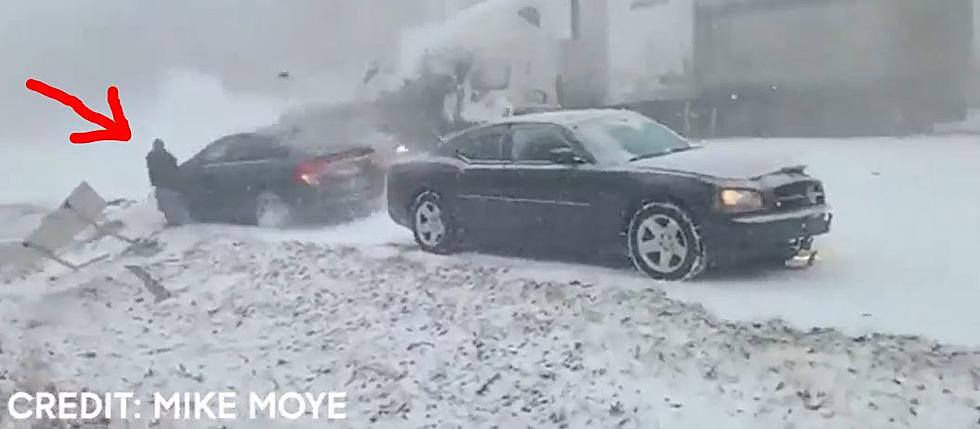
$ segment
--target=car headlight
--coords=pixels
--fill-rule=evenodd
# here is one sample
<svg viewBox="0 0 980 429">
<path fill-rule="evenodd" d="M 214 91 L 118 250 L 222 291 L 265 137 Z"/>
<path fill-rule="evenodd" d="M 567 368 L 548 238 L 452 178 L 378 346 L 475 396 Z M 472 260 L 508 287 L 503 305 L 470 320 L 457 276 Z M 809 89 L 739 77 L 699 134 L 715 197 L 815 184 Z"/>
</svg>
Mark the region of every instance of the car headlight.
<svg viewBox="0 0 980 429">
<path fill-rule="evenodd" d="M 762 193 L 753 190 L 741 189 L 722 189 L 719 194 L 718 202 L 720 210 L 730 213 L 743 213 L 761 210 L 765 208 L 764 201 Z"/>
</svg>

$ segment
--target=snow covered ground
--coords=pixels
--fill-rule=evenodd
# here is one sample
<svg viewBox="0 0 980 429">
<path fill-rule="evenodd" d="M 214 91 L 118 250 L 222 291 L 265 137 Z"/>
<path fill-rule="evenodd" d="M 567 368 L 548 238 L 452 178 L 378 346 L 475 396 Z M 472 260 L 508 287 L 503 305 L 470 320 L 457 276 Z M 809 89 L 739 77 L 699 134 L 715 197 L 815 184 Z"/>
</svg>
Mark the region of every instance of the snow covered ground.
<svg viewBox="0 0 980 429">
<path fill-rule="evenodd" d="M 498 264 L 422 254 L 410 246 L 359 242 L 353 245 L 318 243 L 242 229 L 194 226 L 155 235 L 166 247 L 156 256 L 124 256 L 80 274 L 13 286 L 0 297 L 3 333 L 0 367 L 0 391 L 31 385 L 24 374 L 66 390 L 83 387 L 99 391 L 135 390 L 143 398 L 154 392 L 232 390 L 243 392 L 345 390 L 350 394 L 348 419 L 336 427 L 638 427 L 646 428 L 759 427 L 972 427 L 979 415 L 980 353 L 943 346 L 928 340 L 884 335 L 850 338 L 831 330 L 797 331 L 780 322 L 732 323 L 715 317 L 701 307 L 672 300 L 655 284 L 549 280 Z M 141 264 L 176 295 L 156 304 L 140 283 L 123 269 L 124 264 Z M 267 427 L 270 423 L 244 422 L 230 427 Z"/>
<path fill-rule="evenodd" d="M 892 139 L 746 141 L 722 143 L 742 145 L 748 150 L 758 150 L 761 157 L 773 151 L 800 154 L 800 158 L 812 167 L 812 173 L 826 182 L 828 197 L 836 212 L 834 231 L 817 242 L 824 258 L 812 271 L 800 272 L 750 273 L 742 276 L 713 278 L 693 285 L 669 286 L 671 296 L 701 303 L 724 318 L 751 319 L 782 317 L 802 327 L 823 326 L 839 327 L 854 335 L 875 331 L 925 335 L 942 341 L 975 346 L 980 344 L 980 315 L 975 304 L 980 302 L 980 271 L 975 266 L 980 244 L 980 138 L 972 137 L 928 137 Z"/>
<path fill-rule="evenodd" d="M 113 214 L 127 222 L 131 234 L 157 238 L 163 250 L 155 255 L 126 254 L 119 244 L 103 243 L 97 248 L 119 256 L 69 276 L 52 267 L 45 273 L 0 288 L 0 393 L 39 380 L 100 390 L 174 391 L 187 390 L 347 390 L 351 419 L 336 427 L 511 427 L 629 427 L 658 428 L 977 427 L 980 416 L 980 321 L 980 274 L 972 268 L 980 236 L 980 140 L 955 136 L 900 139 L 719 141 L 767 156 L 793 156 L 809 163 L 813 173 L 824 180 L 837 214 L 834 232 L 817 243 L 824 257 L 812 270 L 717 273 L 690 284 L 657 284 L 625 269 L 475 254 L 440 257 L 419 253 L 408 234 L 381 215 L 346 225 L 318 230 L 266 231 L 254 228 L 198 225 L 156 232 L 162 219 L 143 204 Z M 157 304 L 123 265 L 142 265 L 176 295 Z"/>
</svg>

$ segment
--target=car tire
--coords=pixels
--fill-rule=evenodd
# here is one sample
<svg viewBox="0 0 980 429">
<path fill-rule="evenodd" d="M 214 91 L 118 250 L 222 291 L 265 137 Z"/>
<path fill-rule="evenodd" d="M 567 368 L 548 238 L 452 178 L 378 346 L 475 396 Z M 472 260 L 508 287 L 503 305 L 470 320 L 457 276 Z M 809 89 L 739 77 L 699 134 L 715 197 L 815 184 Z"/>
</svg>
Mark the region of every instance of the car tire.
<svg viewBox="0 0 980 429">
<path fill-rule="evenodd" d="M 685 211 L 676 205 L 667 203 L 648 203 L 638 210 L 630 220 L 627 231 L 627 247 L 629 256 L 636 269 L 657 280 L 672 281 L 681 281 L 693 278 L 700 274 L 706 266 L 705 253 L 697 225 Z"/>
<path fill-rule="evenodd" d="M 256 225 L 265 228 L 281 228 L 289 225 L 293 219 L 293 209 L 276 194 L 271 192 L 263 192 L 256 197 L 254 219 Z"/>
<path fill-rule="evenodd" d="M 438 254 L 450 254 L 456 250 L 457 229 L 449 207 L 441 197 L 435 192 L 427 191 L 422 193 L 415 199 L 410 210 L 412 230 L 416 242 L 423 251 Z"/>
</svg>

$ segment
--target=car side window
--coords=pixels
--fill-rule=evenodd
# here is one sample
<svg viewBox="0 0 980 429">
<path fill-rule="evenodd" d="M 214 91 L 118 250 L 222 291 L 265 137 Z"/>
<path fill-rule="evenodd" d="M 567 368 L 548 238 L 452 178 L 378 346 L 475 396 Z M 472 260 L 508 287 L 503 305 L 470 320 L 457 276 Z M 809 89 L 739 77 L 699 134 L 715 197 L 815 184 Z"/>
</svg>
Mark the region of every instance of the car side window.
<svg viewBox="0 0 980 429">
<path fill-rule="evenodd" d="M 565 148 L 572 148 L 557 127 L 549 125 L 522 124 L 513 127 L 511 139 L 511 159 L 515 162 L 552 162 L 553 158 L 551 153 L 554 149 Z"/>
<path fill-rule="evenodd" d="M 218 162 L 227 161 L 228 154 L 230 145 L 225 141 L 218 141 L 205 148 L 201 155 L 201 159 L 205 162 Z"/>
<path fill-rule="evenodd" d="M 504 138 L 505 134 L 502 129 L 492 129 L 478 132 L 461 137 L 462 139 L 456 147 L 456 154 L 468 161 L 503 161 L 504 157 L 502 151 Z"/>
<path fill-rule="evenodd" d="M 253 136 L 246 139 L 242 139 L 233 145 L 227 160 L 234 162 L 237 161 L 251 161 L 277 158 L 282 154 L 283 148 L 274 139 L 256 136 Z"/>
</svg>

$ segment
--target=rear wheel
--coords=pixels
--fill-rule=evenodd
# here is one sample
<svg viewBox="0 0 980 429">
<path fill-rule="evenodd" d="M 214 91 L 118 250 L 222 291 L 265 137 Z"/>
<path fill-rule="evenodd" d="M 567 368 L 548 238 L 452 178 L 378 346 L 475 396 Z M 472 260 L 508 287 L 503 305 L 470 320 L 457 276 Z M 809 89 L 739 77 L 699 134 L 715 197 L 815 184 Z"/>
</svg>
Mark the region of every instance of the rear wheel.
<svg viewBox="0 0 980 429">
<path fill-rule="evenodd" d="M 627 245 L 630 258 L 636 268 L 654 279 L 672 281 L 687 280 L 700 274 L 704 269 L 706 264 L 704 251 L 697 227 L 684 210 L 672 204 L 664 203 L 648 203 L 636 212 L 629 223 L 627 235 Z"/>
<path fill-rule="evenodd" d="M 427 252 L 441 254 L 451 253 L 455 250 L 457 229 L 450 214 L 448 205 L 435 192 L 424 192 L 417 197 L 411 211 L 412 217 L 412 228 L 415 240 L 421 249 Z"/>
<path fill-rule="evenodd" d="M 263 192 L 256 197 L 255 208 L 255 221 L 256 225 L 266 228 L 280 228 L 289 225 L 292 220 L 292 208 L 287 204 L 277 195 L 271 192 Z"/>
</svg>

